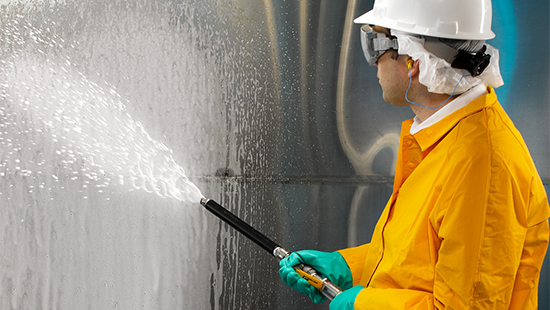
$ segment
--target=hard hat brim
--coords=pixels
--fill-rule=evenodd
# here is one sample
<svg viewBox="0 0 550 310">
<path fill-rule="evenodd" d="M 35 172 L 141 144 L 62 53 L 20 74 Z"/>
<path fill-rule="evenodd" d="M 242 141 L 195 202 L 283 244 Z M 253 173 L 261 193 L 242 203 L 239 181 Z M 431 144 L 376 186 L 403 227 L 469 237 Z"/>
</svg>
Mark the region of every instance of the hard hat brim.
<svg viewBox="0 0 550 310">
<path fill-rule="evenodd" d="M 371 22 L 373 18 L 371 17 L 373 10 L 370 10 L 364 14 L 356 18 L 355 18 L 353 22 L 357 24 L 371 24 Z"/>
<path fill-rule="evenodd" d="M 354 19 L 354 23 L 359 24 L 364 24 L 375 25 L 394 30 L 396 30 L 408 33 L 434 37 L 443 38 L 463 40 L 488 40 L 496 37 L 492 30 L 488 30 L 483 33 L 472 33 L 459 31 L 457 23 L 456 32 L 443 32 L 435 27 L 423 27 L 417 24 L 412 24 L 395 20 L 381 16 L 378 17 L 374 9 Z"/>
</svg>

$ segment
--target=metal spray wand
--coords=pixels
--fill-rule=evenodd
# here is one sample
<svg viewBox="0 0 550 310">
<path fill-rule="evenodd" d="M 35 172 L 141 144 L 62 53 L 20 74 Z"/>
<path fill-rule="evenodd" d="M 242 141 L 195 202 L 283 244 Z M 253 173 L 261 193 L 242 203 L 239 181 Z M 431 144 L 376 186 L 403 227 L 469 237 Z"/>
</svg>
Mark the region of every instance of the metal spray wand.
<svg viewBox="0 0 550 310">
<path fill-rule="evenodd" d="M 250 239 L 280 260 L 290 255 L 290 252 L 286 250 L 239 218 L 213 200 L 203 197 L 200 202 L 206 209 L 231 226 Z M 314 287 L 321 291 L 329 300 L 333 300 L 343 290 L 326 278 L 321 277 L 312 267 L 301 264 L 300 265 L 294 266 L 294 268 L 298 274 Z"/>
</svg>

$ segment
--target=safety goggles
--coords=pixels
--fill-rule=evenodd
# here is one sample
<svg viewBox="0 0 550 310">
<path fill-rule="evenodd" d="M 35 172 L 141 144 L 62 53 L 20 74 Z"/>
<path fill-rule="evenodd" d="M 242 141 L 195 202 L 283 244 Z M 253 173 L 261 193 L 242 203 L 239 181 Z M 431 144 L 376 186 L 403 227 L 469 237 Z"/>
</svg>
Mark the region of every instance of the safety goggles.
<svg viewBox="0 0 550 310">
<path fill-rule="evenodd" d="M 388 50 L 392 48 L 398 51 L 398 44 L 397 39 L 391 39 L 387 37 L 385 33 L 377 33 L 368 25 L 366 24 L 361 27 L 361 43 L 363 52 L 366 59 L 369 65 L 373 66 L 377 62 L 378 58 Z"/>
</svg>

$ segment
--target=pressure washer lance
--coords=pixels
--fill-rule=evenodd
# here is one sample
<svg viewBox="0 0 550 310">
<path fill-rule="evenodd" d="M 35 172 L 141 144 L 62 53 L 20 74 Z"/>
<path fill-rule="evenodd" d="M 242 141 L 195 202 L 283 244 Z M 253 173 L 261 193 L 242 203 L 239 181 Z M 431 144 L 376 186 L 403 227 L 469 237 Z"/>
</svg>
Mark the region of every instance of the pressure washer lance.
<svg viewBox="0 0 550 310">
<path fill-rule="evenodd" d="M 200 202 L 206 209 L 231 226 L 240 232 L 280 260 L 290 255 L 290 252 L 286 250 L 239 218 L 213 200 L 203 197 Z M 329 280 L 320 276 L 315 269 L 304 264 L 300 264 L 293 267 L 296 271 L 303 279 L 307 280 L 309 284 L 321 291 L 329 300 L 333 300 L 343 290 Z"/>
</svg>

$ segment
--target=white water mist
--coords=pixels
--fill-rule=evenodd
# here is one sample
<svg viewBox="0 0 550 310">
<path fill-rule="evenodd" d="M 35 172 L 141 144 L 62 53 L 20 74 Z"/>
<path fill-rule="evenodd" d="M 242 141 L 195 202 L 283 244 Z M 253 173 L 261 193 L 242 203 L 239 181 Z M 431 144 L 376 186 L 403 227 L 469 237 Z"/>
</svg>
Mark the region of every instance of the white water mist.
<svg viewBox="0 0 550 310">
<path fill-rule="evenodd" d="M 229 166 L 239 157 L 226 152 L 238 152 L 231 134 L 246 123 L 233 121 L 229 127 L 226 122 L 233 110 L 226 109 L 226 103 L 236 106 L 235 94 L 251 83 L 238 83 L 247 77 L 230 57 L 244 55 L 237 45 L 230 44 L 219 32 L 228 31 L 227 27 L 205 27 L 205 15 L 220 4 L 214 1 L 185 1 L 180 3 L 151 0 L 140 1 L 71 0 L 67 1 L 29 1 L 24 7 L 19 0 L 0 8 L 0 221 L 0 309 L 215 309 L 222 297 L 231 301 L 236 289 L 233 280 L 221 281 L 229 271 L 225 259 L 235 260 L 238 238 L 225 242 L 233 232 L 225 230 L 199 206 L 200 192 L 184 175 L 188 174 L 214 197 L 219 197 L 218 185 L 203 181 L 203 177 L 213 172 L 230 158 Z M 220 238 L 227 249 L 219 247 Z"/>
<path fill-rule="evenodd" d="M 54 141 L 58 141 L 60 146 L 56 153 L 64 158 L 65 169 L 76 162 L 81 162 L 82 172 L 91 181 L 102 182 L 107 186 L 114 182 L 119 185 L 124 185 L 131 189 L 140 189 L 165 197 L 171 197 L 182 201 L 199 202 L 202 196 L 199 189 L 188 179 L 183 168 L 175 162 L 171 149 L 151 137 L 141 123 L 133 119 L 129 113 L 125 100 L 119 96 L 113 87 L 101 86 L 88 80 L 74 69 L 69 59 L 62 63 L 56 63 L 49 59 L 38 61 L 34 59 L 18 57 L 5 62 L 2 68 L 2 83 L 0 87 L 0 97 L 8 104 L 2 108 L 3 126 L 17 126 L 19 130 L 31 130 L 41 133 Z M 32 124 L 9 123 L 11 113 L 21 116 L 25 115 L 32 120 Z M 4 157 L 4 164 L 12 160 L 14 155 Z M 11 143 L 3 138 L 2 143 Z"/>
</svg>

